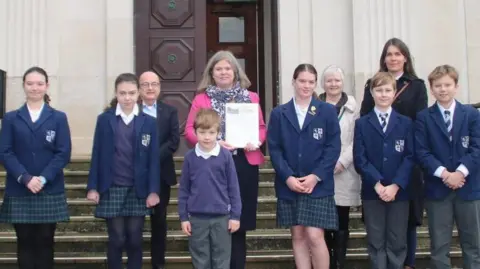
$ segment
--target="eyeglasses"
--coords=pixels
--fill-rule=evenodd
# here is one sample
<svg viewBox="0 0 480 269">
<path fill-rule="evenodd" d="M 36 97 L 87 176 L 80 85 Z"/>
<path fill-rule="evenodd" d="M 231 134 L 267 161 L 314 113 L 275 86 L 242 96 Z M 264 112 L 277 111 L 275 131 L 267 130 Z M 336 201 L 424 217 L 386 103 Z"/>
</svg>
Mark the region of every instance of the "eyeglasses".
<svg viewBox="0 0 480 269">
<path fill-rule="evenodd" d="M 153 88 L 157 88 L 161 85 L 160 84 L 159 82 L 151 82 L 153 83 L 143 82 L 145 83 L 141 83 L 140 86 L 142 88 L 147 88 L 151 87 Z"/>
</svg>

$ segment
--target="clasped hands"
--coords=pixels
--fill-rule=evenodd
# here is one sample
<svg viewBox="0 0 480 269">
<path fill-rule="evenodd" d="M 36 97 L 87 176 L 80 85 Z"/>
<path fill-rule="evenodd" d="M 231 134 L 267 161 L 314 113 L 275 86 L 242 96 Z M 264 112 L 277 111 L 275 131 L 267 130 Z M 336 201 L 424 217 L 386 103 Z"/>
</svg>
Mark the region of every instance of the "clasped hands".
<svg viewBox="0 0 480 269">
<path fill-rule="evenodd" d="M 318 182 L 316 175 L 312 174 L 309 175 L 304 177 L 299 177 L 299 178 L 292 176 L 289 177 L 286 182 L 287 186 L 293 191 L 299 193 L 305 193 L 309 194 L 312 193 L 313 189 L 314 189 Z"/>
<path fill-rule="evenodd" d="M 397 184 L 393 184 L 386 186 L 383 185 L 379 182 L 377 182 L 374 188 L 378 195 L 380 199 L 384 201 L 385 202 L 389 202 L 394 201 L 397 193 L 399 189 L 399 187 Z"/>
<path fill-rule="evenodd" d="M 31 178 L 26 185 L 29 190 L 33 193 L 38 193 L 43 189 L 44 185 L 42 182 L 41 178 L 37 176 L 35 176 Z"/>
<path fill-rule="evenodd" d="M 443 183 L 448 187 L 454 190 L 458 189 L 463 187 L 466 181 L 465 177 L 462 173 L 458 171 L 451 173 L 446 170 L 446 169 L 442 172 L 441 176 Z"/>
</svg>

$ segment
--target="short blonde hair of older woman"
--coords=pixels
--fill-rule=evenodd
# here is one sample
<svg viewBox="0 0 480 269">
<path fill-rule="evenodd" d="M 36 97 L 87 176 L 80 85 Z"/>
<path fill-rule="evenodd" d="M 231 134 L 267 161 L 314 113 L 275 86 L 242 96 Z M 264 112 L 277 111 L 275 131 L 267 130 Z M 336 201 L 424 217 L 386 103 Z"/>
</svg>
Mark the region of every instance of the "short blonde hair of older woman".
<svg viewBox="0 0 480 269">
<path fill-rule="evenodd" d="M 235 56 L 229 51 L 224 50 L 220 50 L 213 55 L 209 60 L 205 68 L 200 82 L 198 88 L 198 92 L 203 92 L 211 85 L 215 85 L 215 82 L 213 78 L 213 69 L 218 62 L 225 60 L 230 63 L 235 75 L 234 79 L 234 83 L 238 80 L 241 88 L 246 89 L 251 86 L 251 83 Z"/>
<path fill-rule="evenodd" d="M 339 73 L 341 78 L 342 82 L 344 82 L 345 77 L 343 69 L 336 65 L 330 65 L 326 67 L 322 73 L 321 78 L 321 86 L 324 90 L 325 88 L 325 77 L 330 74 L 332 74 Z"/>
</svg>

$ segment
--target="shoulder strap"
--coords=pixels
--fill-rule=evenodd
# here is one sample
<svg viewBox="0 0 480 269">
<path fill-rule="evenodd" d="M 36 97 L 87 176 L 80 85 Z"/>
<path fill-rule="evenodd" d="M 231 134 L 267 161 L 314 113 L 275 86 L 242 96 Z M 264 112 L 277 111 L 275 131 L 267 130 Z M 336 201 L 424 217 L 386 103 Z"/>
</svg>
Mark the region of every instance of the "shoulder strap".
<svg viewBox="0 0 480 269">
<path fill-rule="evenodd" d="M 393 102 L 395 102 L 395 101 L 402 92 L 409 86 L 410 82 L 409 82 L 403 86 L 397 93 L 394 97 Z"/>
</svg>

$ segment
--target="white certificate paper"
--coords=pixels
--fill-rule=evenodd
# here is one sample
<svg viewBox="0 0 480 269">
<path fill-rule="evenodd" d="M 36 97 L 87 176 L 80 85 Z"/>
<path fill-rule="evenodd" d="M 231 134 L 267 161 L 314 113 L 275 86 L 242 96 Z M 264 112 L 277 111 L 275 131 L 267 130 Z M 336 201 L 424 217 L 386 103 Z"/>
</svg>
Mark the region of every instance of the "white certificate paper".
<svg viewBox="0 0 480 269">
<path fill-rule="evenodd" d="M 259 144 L 259 107 L 257 103 L 227 103 L 225 109 L 225 139 L 227 143 L 237 148 L 244 148 L 249 143 L 255 145 Z"/>
</svg>

